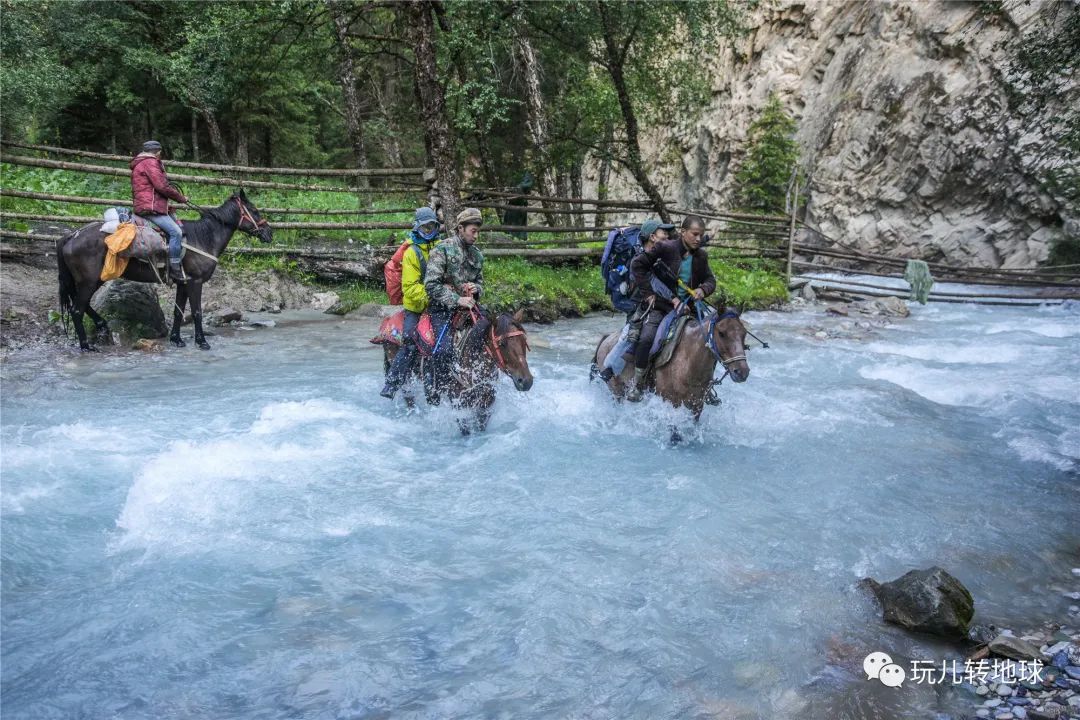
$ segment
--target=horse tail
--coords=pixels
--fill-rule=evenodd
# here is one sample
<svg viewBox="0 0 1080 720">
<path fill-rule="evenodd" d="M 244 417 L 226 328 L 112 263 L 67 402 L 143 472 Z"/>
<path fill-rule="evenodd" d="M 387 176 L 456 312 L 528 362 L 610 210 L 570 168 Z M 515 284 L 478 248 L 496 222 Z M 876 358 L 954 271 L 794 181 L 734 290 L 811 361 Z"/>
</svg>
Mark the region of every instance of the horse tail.
<svg viewBox="0 0 1080 720">
<path fill-rule="evenodd" d="M 611 334 L 611 332 L 602 336 L 596 347 L 594 351 L 593 362 L 596 363 L 599 361 L 599 349 Z"/>
<path fill-rule="evenodd" d="M 59 313 L 65 334 L 68 334 L 69 320 L 74 306 L 77 288 L 75 279 L 64 257 L 63 249 L 65 245 L 76 233 L 73 233 L 63 237 L 57 241 L 57 253 L 59 298 L 60 306 Z"/>
</svg>

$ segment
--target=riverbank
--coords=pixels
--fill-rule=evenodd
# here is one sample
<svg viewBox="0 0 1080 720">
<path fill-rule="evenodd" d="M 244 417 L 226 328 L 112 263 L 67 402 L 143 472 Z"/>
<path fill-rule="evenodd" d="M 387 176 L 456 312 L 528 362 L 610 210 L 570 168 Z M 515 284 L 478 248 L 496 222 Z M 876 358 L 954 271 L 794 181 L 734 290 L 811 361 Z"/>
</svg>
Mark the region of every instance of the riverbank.
<svg viewBox="0 0 1080 720">
<path fill-rule="evenodd" d="M 203 304 L 206 317 L 227 310 L 243 313 L 274 312 L 315 308 L 343 315 L 367 306 L 384 304 L 387 298 L 380 278 L 341 284 L 318 283 L 299 263 L 280 257 L 248 257 L 226 256 L 211 281 L 204 286 Z M 514 258 L 492 258 L 485 264 L 486 282 L 485 305 L 496 312 L 524 309 L 528 322 L 549 323 L 561 318 L 583 317 L 587 313 L 611 309 L 596 266 L 590 263 L 541 264 Z M 21 262 L 4 262 L 0 267 L 0 353 L 69 341 L 59 321 L 55 257 L 40 254 Z M 728 302 L 752 309 L 780 308 L 788 296 L 780 277 L 760 269 L 740 269 L 714 261 L 714 269 Z M 157 287 L 159 299 L 168 321 L 175 291 L 170 287 Z"/>
</svg>

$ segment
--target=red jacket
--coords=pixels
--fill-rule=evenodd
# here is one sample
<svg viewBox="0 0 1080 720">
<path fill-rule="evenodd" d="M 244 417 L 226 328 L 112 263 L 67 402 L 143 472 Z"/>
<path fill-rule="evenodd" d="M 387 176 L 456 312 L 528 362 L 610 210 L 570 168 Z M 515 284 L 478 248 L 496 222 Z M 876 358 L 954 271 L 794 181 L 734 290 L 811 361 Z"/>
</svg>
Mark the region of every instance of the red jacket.
<svg viewBox="0 0 1080 720">
<path fill-rule="evenodd" d="M 143 152 L 134 157 L 129 164 L 132 172 L 131 180 L 134 208 L 134 213 L 142 215 L 154 214 L 153 215 L 170 214 L 171 210 L 169 202 L 170 198 L 178 202 L 185 202 L 186 198 L 169 184 L 164 168 L 159 158 L 152 154 Z"/>
</svg>

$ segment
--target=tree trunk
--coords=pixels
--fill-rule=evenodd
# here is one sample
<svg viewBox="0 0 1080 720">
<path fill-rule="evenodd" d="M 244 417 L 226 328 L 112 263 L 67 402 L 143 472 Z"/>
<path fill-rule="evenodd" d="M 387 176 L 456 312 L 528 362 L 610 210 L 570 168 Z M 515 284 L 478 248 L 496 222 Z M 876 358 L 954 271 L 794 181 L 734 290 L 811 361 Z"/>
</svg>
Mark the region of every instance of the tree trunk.
<svg viewBox="0 0 1080 720">
<path fill-rule="evenodd" d="M 571 197 L 579 198 L 583 196 L 582 159 L 575 159 L 570 169 L 570 189 Z"/>
<path fill-rule="evenodd" d="M 221 129 L 214 115 L 209 109 L 199 108 L 200 113 L 206 123 L 208 132 L 217 162 L 220 164 L 229 164 L 229 159 L 227 149 Z"/>
<path fill-rule="evenodd" d="M 625 58 L 614 35 L 614 30 L 606 0 L 599 0 L 597 4 L 602 29 L 607 61 L 606 66 L 616 91 L 625 126 L 627 145 L 627 164 L 632 174 L 664 222 L 671 222 L 661 194 L 648 176 L 642 159 L 639 140 L 639 128 L 624 73 Z"/>
<path fill-rule="evenodd" d="M 514 53 L 521 67 L 525 90 L 528 128 L 535 153 L 535 157 L 541 190 L 541 195 L 557 196 L 556 188 L 548 155 L 548 128 L 540 82 L 539 63 L 530 40 L 521 30 L 524 20 L 519 11 L 511 25 L 513 36 Z M 554 226 L 562 224 L 562 218 L 550 213 L 545 213 L 545 218 L 549 225 Z M 544 201 L 544 207 L 550 207 L 548 202 Z"/>
<path fill-rule="evenodd" d="M 266 167 L 273 167 L 272 146 L 272 129 L 266 126 L 263 133 L 263 165 Z"/>
<path fill-rule="evenodd" d="M 248 139 L 248 132 L 246 127 L 238 123 L 235 129 L 235 145 L 236 149 L 235 158 L 235 164 L 245 166 L 249 165 Z"/>
<path fill-rule="evenodd" d="M 420 97 L 425 133 L 430 141 L 431 157 L 439 190 L 444 222 L 451 231 L 460 206 L 458 195 L 459 188 L 451 133 L 446 111 L 445 90 L 438 80 L 433 13 L 433 4 L 431 0 L 418 0 L 407 5 L 405 9 L 415 56 L 414 69 L 416 84 Z"/>
<path fill-rule="evenodd" d="M 339 0 L 327 0 L 327 5 L 333 17 L 338 47 L 338 78 L 343 94 L 346 127 L 352 147 L 357 168 L 367 169 L 366 148 L 363 133 L 363 113 L 357 83 L 355 58 L 350 42 L 347 6 Z"/>
<path fill-rule="evenodd" d="M 613 141 L 613 127 L 608 123 L 605 128 L 605 132 L 604 153 L 600 160 L 600 164 L 598 169 L 597 192 L 596 200 L 605 200 L 608 195 L 608 184 L 610 180 L 610 173 L 612 165 L 611 154 L 611 145 Z M 594 227 L 599 229 L 603 226 L 604 218 L 601 213 L 596 213 L 594 217 Z"/>
<path fill-rule="evenodd" d="M 396 74 L 396 62 L 391 62 L 389 67 L 383 67 L 384 77 L 381 90 L 377 79 L 372 80 L 372 86 L 375 91 L 378 110 L 385 126 L 385 131 L 382 136 L 381 141 L 387 167 L 404 167 L 403 156 L 400 142 L 398 122 L 394 114 L 396 108 L 398 93 Z"/>
<path fill-rule="evenodd" d="M 198 124 L 197 120 L 198 114 L 196 110 L 192 109 L 190 114 L 191 126 L 191 141 L 193 162 L 201 162 L 200 157 L 200 152 L 198 138 Z"/>
</svg>

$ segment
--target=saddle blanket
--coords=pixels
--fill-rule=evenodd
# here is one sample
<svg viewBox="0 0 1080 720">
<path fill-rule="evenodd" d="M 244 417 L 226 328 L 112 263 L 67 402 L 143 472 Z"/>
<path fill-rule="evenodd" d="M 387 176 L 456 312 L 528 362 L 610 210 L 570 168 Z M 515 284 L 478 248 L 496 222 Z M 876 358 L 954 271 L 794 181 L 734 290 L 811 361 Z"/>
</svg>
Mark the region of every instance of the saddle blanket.
<svg viewBox="0 0 1080 720">
<path fill-rule="evenodd" d="M 676 316 L 675 311 L 671 311 L 665 317 L 658 328 L 650 353 L 653 368 L 663 367 L 669 362 L 682 336 L 684 330 L 691 317 L 686 314 Z"/>
</svg>

